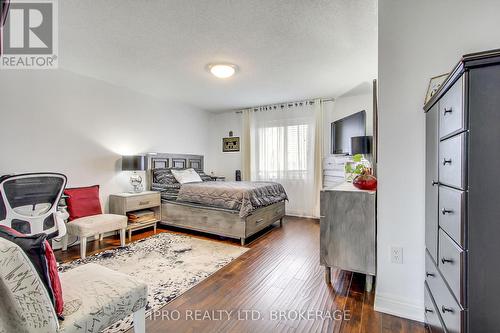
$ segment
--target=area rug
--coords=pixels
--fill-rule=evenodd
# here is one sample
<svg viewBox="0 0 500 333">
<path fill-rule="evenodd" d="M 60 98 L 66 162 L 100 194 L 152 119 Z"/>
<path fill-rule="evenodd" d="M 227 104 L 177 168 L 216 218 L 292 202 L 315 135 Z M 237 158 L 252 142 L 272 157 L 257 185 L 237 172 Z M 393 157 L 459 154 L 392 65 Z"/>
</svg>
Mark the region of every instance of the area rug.
<svg viewBox="0 0 500 333">
<path fill-rule="evenodd" d="M 148 284 L 148 304 L 146 308 L 146 317 L 152 312 L 158 310 L 173 299 L 197 284 L 248 250 L 242 247 L 180 235 L 164 232 L 129 244 L 125 247 L 105 251 L 82 260 L 80 259 L 61 265 L 59 269 L 64 272 L 87 263 L 96 263 L 106 267 L 135 277 Z M 132 315 L 107 328 L 104 332 L 109 333 L 124 332 L 132 327 Z"/>
</svg>

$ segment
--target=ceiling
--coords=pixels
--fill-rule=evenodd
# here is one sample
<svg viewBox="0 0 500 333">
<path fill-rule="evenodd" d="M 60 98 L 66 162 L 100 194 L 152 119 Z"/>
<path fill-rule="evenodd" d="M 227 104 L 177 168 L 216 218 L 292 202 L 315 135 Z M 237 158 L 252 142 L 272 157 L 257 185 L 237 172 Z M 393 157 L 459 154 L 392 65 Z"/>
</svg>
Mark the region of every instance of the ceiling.
<svg viewBox="0 0 500 333">
<path fill-rule="evenodd" d="M 163 99 L 174 100 L 212 111 L 219 111 L 273 103 L 319 97 L 337 97 L 364 82 L 370 81 L 377 76 L 377 0 L 137 0 L 64 0 L 59 2 L 60 67 L 64 69 Z M 206 69 L 206 65 L 215 62 L 230 62 L 238 65 L 241 69 L 234 77 L 224 80 L 213 77 Z"/>
</svg>

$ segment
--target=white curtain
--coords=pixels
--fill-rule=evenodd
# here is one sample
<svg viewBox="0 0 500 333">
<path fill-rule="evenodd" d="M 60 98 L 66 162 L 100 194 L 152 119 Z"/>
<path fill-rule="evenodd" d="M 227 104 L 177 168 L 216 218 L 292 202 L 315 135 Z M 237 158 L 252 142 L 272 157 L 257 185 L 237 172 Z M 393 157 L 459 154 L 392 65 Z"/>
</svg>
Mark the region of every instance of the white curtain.
<svg viewBox="0 0 500 333">
<path fill-rule="evenodd" d="M 320 99 L 316 99 L 314 104 L 315 120 L 315 143 L 314 148 L 314 184 L 315 198 L 314 217 L 320 217 L 320 192 L 322 188 L 323 182 L 323 169 L 322 164 L 324 152 L 324 110 L 323 101 Z"/>
<path fill-rule="evenodd" d="M 251 181 L 267 180 L 282 183 L 290 198 L 286 208 L 289 215 L 315 217 L 319 215 L 317 202 L 319 197 L 316 180 L 317 149 L 322 149 L 322 147 L 316 147 L 316 133 L 318 110 L 321 105 L 320 100 L 313 103 L 307 102 L 295 103 L 258 108 L 263 110 L 253 111 L 247 120 L 250 125 L 250 143 Z"/>
<path fill-rule="evenodd" d="M 251 109 L 242 110 L 242 127 L 241 150 L 241 172 L 242 180 L 247 181 L 251 181 L 251 127 L 253 116 L 254 111 Z"/>
</svg>

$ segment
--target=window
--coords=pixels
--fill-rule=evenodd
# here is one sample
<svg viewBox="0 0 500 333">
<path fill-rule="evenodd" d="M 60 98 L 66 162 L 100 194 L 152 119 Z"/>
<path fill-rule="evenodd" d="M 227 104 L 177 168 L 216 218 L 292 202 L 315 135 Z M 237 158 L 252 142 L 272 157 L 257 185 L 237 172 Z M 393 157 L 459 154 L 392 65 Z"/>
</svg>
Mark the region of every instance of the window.
<svg viewBox="0 0 500 333">
<path fill-rule="evenodd" d="M 310 145 L 308 141 L 308 134 L 309 128 L 308 124 L 293 125 L 274 127 L 267 127 L 259 128 L 257 140 L 258 144 L 258 179 L 275 180 L 280 178 L 303 180 L 307 177 L 308 169 L 308 160 Z"/>
</svg>

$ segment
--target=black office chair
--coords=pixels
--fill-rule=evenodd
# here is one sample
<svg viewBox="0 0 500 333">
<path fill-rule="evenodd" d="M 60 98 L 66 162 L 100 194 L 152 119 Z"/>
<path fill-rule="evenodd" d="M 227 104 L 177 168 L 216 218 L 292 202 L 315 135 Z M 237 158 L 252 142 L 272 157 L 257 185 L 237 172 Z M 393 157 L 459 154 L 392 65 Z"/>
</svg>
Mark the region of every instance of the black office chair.
<svg viewBox="0 0 500 333">
<path fill-rule="evenodd" d="M 0 177 L 0 225 L 5 225 L 22 233 L 28 235 L 42 233 L 46 233 L 48 240 L 55 237 L 60 238 L 66 234 L 66 227 L 62 215 L 58 210 L 58 203 L 63 193 L 67 180 L 65 175 L 56 173 L 32 173 L 26 174 L 4 176 Z"/>
</svg>

